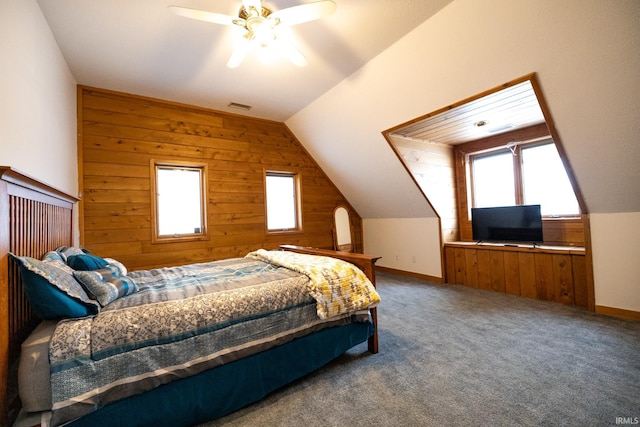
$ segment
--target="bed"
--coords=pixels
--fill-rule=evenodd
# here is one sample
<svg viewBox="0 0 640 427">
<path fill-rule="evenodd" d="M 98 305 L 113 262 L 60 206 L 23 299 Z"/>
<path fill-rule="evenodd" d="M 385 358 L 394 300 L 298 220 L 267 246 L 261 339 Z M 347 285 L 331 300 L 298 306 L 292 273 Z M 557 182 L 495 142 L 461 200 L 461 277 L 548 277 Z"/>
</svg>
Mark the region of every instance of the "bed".
<svg viewBox="0 0 640 427">
<path fill-rule="evenodd" d="M 41 420 L 52 425 L 192 425 L 220 417 L 260 399 L 272 391 L 328 363 L 351 347 L 368 341 L 368 351 L 377 353 L 375 271 L 375 256 L 283 245 L 279 250 L 257 250 L 244 257 L 155 270 L 131 272 L 117 260 L 99 257 L 72 246 L 72 211 L 76 199 L 9 168 L 0 168 L 0 235 L 2 319 L 0 327 L 2 361 L 0 395 L 4 425 L 14 418 L 20 406 L 15 377 L 20 376 L 22 398 L 27 410 L 43 410 Z M 70 304 L 71 313 L 59 322 L 60 313 L 51 314 L 52 319 L 41 322 L 34 316 L 34 310 L 43 317 L 30 285 L 25 282 L 27 295 L 21 285 L 26 274 L 28 282 L 43 280 L 68 283 L 70 288 L 63 288 L 80 307 Z M 90 298 L 83 300 L 67 275 L 71 275 Z M 346 282 L 322 281 L 327 277 L 350 277 Z M 48 398 L 53 410 L 42 407 Z M 47 371 L 47 376 L 34 374 Z"/>
</svg>

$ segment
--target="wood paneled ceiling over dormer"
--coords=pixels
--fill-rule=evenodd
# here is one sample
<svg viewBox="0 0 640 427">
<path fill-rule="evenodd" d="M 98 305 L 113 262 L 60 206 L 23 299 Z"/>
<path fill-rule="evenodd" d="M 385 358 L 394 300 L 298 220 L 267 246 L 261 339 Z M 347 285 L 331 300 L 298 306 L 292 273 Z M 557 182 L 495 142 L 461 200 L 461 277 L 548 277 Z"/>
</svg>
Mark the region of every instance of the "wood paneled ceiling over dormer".
<svg viewBox="0 0 640 427">
<path fill-rule="evenodd" d="M 429 115 L 392 132 L 391 136 L 440 144 L 456 145 L 486 137 L 520 129 L 544 122 L 544 116 L 530 82 L 526 81 L 457 106 L 453 106 L 447 110 Z"/>
</svg>

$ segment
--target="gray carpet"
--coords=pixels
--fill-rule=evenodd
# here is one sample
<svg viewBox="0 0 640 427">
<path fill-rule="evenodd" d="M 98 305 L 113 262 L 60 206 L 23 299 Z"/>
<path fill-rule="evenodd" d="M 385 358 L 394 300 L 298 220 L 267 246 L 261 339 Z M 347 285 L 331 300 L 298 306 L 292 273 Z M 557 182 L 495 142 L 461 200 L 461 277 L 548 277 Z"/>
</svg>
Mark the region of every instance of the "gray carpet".
<svg viewBox="0 0 640 427">
<path fill-rule="evenodd" d="M 378 273 L 377 281 L 382 300 L 379 310 L 380 354 L 368 354 L 363 343 L 318 371 L 270 395 L 265 399 L 206 426 L 584 426 L 601 426 L 621 424 L 640 416 L 640 322 L 627 321 L 593 314 L 580 309 L 454 285 L 442 285 L 386 273 Z"/>
</svg>

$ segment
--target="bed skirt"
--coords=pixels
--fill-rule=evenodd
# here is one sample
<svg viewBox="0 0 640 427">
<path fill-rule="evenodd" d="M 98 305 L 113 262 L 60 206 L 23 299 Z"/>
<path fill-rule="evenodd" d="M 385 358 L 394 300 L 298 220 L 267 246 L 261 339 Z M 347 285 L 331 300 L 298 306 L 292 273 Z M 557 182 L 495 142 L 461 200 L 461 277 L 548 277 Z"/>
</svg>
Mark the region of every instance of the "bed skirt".
<svg viewBox="0 0 640 427">
<path fill-rule="evenodd" d="M 195 376 L 175 381 L 144 393 L 108 405 L 69 424 L 74 427 L 147 426 L 191 426 L 222 417 L 262 398 L 279 388 L 321 367 L 356 345 L 365 342 L 374 332 L 374 324 L 367 322 L 325 329 L 274 348 L 212 369 Z"/>
</svg>

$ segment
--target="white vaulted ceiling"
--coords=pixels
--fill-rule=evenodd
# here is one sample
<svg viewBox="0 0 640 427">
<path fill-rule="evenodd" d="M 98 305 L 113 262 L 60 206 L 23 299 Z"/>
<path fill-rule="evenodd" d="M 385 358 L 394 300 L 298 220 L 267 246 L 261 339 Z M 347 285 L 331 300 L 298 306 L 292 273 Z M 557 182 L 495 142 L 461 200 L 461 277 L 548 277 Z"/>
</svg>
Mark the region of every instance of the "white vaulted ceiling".
<svg viewBox="0 0 640 427">
<path fill-rule="evenodd" d="M 265 65 L 254 57 L 248 57 L 237 69 L 228 69 L 226 64 L 233 50 L 237 28 L 188 19 L 169 12 L 167 6 L 176 5 L 236 16 L 243 2 L 237 0 L 37 0 L 75 79 L 80 84 L 164 99 L 273 120 L 284 121 L 341 81 L 448 4 L 452 0 L 336 0 L 337 9 L 331 16 L 287 28 L 294 43 L 308 60 L 308 65 L 301 69 L 282 58 Z M 314 0 L 265 0 L 264 4 L 274 11 L 311 2 Z M 249 112 L 235 110 L 227 106 L 232 102 L 253 106 Z"/>
</svg>

